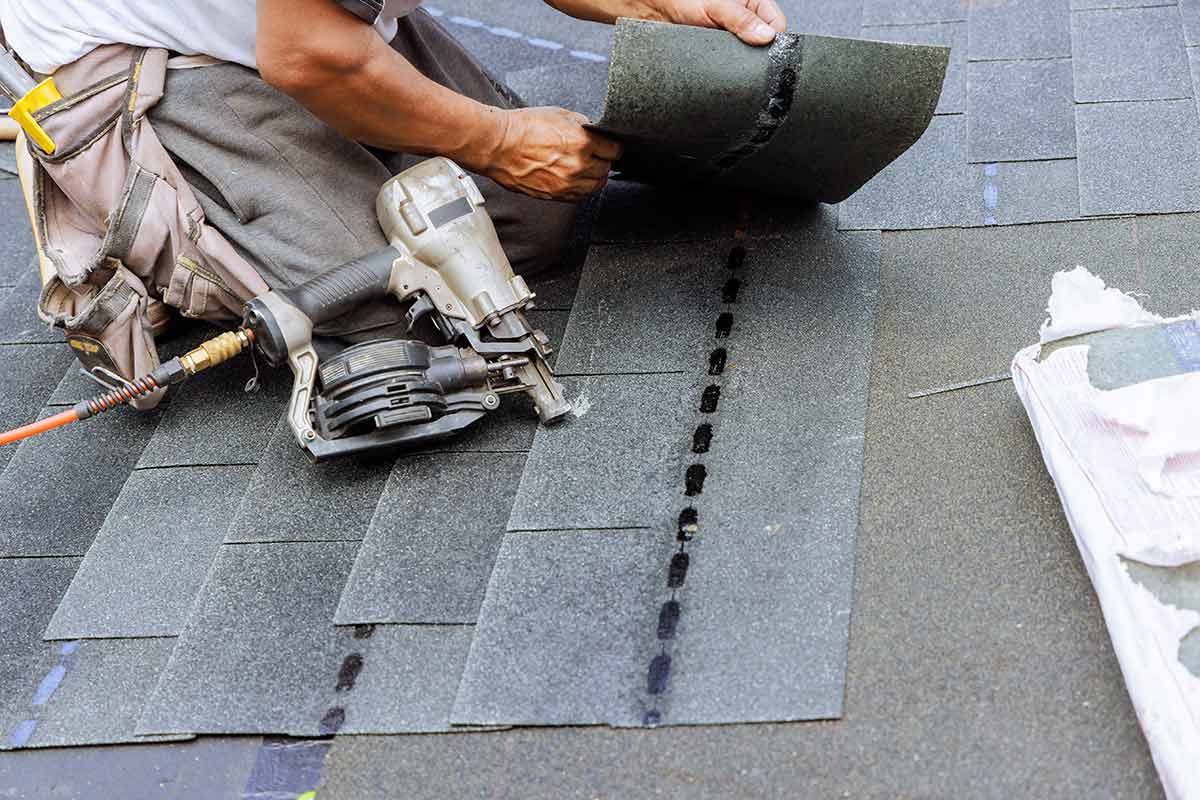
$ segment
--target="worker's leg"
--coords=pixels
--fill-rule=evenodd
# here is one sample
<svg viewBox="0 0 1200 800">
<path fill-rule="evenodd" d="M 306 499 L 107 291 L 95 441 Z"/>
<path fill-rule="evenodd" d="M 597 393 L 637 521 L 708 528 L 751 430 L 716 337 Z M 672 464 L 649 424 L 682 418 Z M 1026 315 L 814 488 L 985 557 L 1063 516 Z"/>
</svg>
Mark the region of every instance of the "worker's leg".
<svg viewBox="0 0 1200 800">
<path fill-rule="evenodd" d="M 380 157 L 332 129 L 291 98 L 267 84 L 252 70 L 230 64 L 169 71 L 164 97 L 149 114 L 156 132 L 194 188 L 209 221 L 255 264 L 272 287 L 281 288 L 306 280 L 346 261 L 386 246 L 373 210 L 377 190 L 401 164 L 398 154 Z M 568 238 L 575 213 L 573 206 L 529 199 L 507 192 L 483 177 L 478 179 L 502 242 L 516 269 L 529 273 L 553 263 Z M 511 102 L 473 59 L 422 11 L 402 23 L 396 47 L 433 78 L 494 104 L 507 105 Z M 380 301 L 329 327 L 338 334 L 391 335 L 396 331 L 382 329 L 397 322 L 397 304 Z"/>
</svg>

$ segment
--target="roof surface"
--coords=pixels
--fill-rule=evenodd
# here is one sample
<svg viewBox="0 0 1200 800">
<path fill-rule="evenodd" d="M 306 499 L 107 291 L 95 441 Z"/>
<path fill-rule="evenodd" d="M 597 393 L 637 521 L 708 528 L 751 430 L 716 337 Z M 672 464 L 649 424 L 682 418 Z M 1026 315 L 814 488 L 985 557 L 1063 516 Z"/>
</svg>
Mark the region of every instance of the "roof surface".
<svg viewBox="0 0 1200 800">
<path fill-rule="evenodd" d="M 0 745 L 28 748 L 0 756 L 0 797 L 294 797 L 318 783 L 320 799 L 378 797 L 1161 797 L 1096 601 L 1018 398 L 1003 377 L 1014 352 L 1035 339 L 1053 272 L 1081 264 L 1163 313 L 1196 306 L 1200 128 L 1189 65 L 1200 51 L 1200 12 L 1192 1 L 1146 8 L 1080 1 L 965 4 L 955 0 L 787 1 L 792 30 L 954 46 L 942 102 L 925 137 L 860 192 L 837 207 L 797 208 L 613 183 L 604 195 L 583 265 L 533 284 L 569 395 L 589 410 L 564 427 L 536 430 L 527 409 L 515 408 L 435 453 L 312 467 L 278 422 L 290 376 L 274 374 L 260 394 L 244 395 L 248 363 L 186 384 L 159 412 L 113 414 L 0 451 Z M 610 30 L 518 0 L 440 0 L 432 10 L 492 69 L 532 102 L 567 104 L 594 115 L 603 95 Z M 9 390 L 0 402 L 0 428 L 15 425 L 89 393 L 59 335 L 35 321 L 32 252 L 16 180 L 0 180 L 0 371 Z M 448 733 L 452 723 L 517 729 Z M 185 331 L 163 347 L 177 350 L 198 332 Z M 150 735 L 191 741 L 135 745 Z"/>
</svg>

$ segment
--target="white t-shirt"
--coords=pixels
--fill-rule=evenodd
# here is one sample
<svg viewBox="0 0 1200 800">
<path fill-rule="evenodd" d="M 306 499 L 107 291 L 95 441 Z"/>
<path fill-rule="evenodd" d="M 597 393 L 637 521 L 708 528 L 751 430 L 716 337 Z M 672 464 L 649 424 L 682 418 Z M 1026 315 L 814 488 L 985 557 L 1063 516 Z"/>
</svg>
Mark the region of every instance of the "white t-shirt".
<svg viewBox="0 0 1200 800">
<path fill-rule="evenodd" d="M 255 68 L 256 1 L 251 0 L 61 0 L 51 3 L 44 0 L 0 0 L 0 22 L 9 45 L 37 72 L 48 73 L 75 60 L 101 45 L 114 43 L 163 48 L 187 55 L 205 55 Z M 375 26 L 384 38 L 390 40 L 396 33 L 396 19 L 412 11 L 422 0 L 386 0 L 383 15 Z"/>
</svg>

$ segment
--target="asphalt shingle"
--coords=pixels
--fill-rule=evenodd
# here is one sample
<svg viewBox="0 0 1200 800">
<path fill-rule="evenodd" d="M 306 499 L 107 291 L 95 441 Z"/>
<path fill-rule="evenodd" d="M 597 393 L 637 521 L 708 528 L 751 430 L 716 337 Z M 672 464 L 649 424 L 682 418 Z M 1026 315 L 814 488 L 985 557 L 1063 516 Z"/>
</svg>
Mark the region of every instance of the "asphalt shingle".
<svg viewBox="0 0 1200 800">
<path fill-rule="evenodd" d="M 1075 99 L 1080 103 L 1111 101 L 1173 99 L 1192 97 L 1184 48 L 1179 7 L 1172 5 L 1137 8 L 1085 11 L 1072 14 L 1072 45 L 1074 73 Z"/>
<path fill-rule="evenodd" d="M 30 685 L 34 711 L 27 723 L 32 730 L 22 731 L 19 741 L 10 736 L 8 745 L 35 748 L 159 741 L 183 737 L 141 737 L 133 733 L 147 696 L 154 686 L 174 644 L 171 638 L 141 638 L 100 640 L 60 643 L 57 647 L 62 676 L 50 674 L 38 684 Z M 57 681 L 44 703 L 37 703 L 52 681 Z"/>
<path fill-rule="evenodd" d="M 350 630 L 334 628 L 332 623 L 338 595 L 353 562 L 354 543 L 309 543 L 223 545 L 197 600 L 187 624 L 138 725 L 138 733 L 283 733 L 310 737 L 337 729 L 345 710 L 336 690 L 340 665 L 359 648 Z"/>
<path fill-rule="evenodd" d="M 936 116 L 920 140 L 840 206 L 840 227 L 844 229 L 896 229 L 945 227 L 965 224 L 970 216 L 967 159 L 967 128 L 964 115 Z"/>
<path fill-rule="evenodd" d="M 597 375 L 628 372 L 658 372 L 695 370 L 704 360 L 715 338 L 728 242 L 684 244 L 592 247 L 557 363 L 558 373 L 570 375 Z M 636 305 L 627 300 L 631 297 L 641 298 Z"/>
<path fill-rule="evenodd" d="M 845 37 L 857 37 L 862 22 L 864 0 L 782 0 L 778 3 L 787 16 L 788 30 L 796 32 Z"/>
<path fill-rule="evenodd" d="M 958 0 L 864 0 L 863 11 L 863 26 L 893 25 L 897 26 L 924 23 L 965 20 L 967 16 L 968 4 Z"/>
<path fill-rule="evenodd" d="M 263 453 L 285 409 L 292 385 L 292 375 L 288 369 L 271 369 L 262 364 L 258 365 L 260 389 L 252 394 L 245 391 L 246 382 L 257 374 L 254 362 L 249 357 L 242 357 L 191 378 L 175 389 L 162 420 L 139 463 L 139 467 L 159 467 L 193 465 L 255 464 Z"/>
<path fill-rule="evenodd" d="M 693 376 L 670 374 L 563 378 L 567 398 L 575 405 L 575 415 L 555 425 L 539 428 L 524 471 L 508 524 L 508 530 L 549 530 L 636 527 L 669 527 L 673 520 L 670 500 L 678 493 L 678 478 L 682 473 L 681 458 L 692 435 L 692 416 L 699 405 L 701 393 Z"/>
<path fill-rule="evenodd" d="M 361 672 L 356 680 L 342 733 L 347 734 L 393 734 L 423 732 L 450 732 L 450 714 L 472 637 L 473 627 L 457 625 L 447 626 L 425 625 L 415 626 L 377 625 L 366 645 Z"/>
<path fill-rule="evenodd" d="M 1163 213 L 1200 210 L 1200 148 L 1197 137 L 1200 127 L 1195 101 L 1189 99 L 1174 101 L 1111 103 L 1076 106 L 1081 213 L 1085 215 L 1144 213 Z"/>
<path fill-rule="evenodd" d="M 1098 220 L 1081 222 L 959 230 L 919 231 L 884 234 L 882 255 L 883 295 L 876 328 L 876 362 L 904 386 L 892 399 L 898 403 L 905 394 L 1007 372 L 1014 352 L 1032 342 L 1044 317 L 1046 291 L 1054 272 L 1082 265 L 1114 284 L 1131 290 L 1144 287 L 1136 272 L 1137 257 L 1130 220 Z M 932 346 L 933 340 L 954 346 Z M 937 265 L 938 273 L 933 276 L 930 265 Z"/>
<path fill-rule="evenodd" d="M 36 253 L 33 238 L 19 181 L 0 175 L 0 285 L 15 285 L 24 276 L 38 271 L 35 265 Z"/>
<path fill-rule="evenodd" d="M 80 563 L 79 557 L 25 559 L 0 558 L 0 585 L 4 590 L 0 595 L 0 746 L 6 745 L 29 715 L 32 694 L 29 690 L 57 663 L 54 648 L 42 641 L 42 632 Z"/>
<path fill-rule="evenodd" d="M 178 636 L 183 630 L 193 600 L 198 593 L 253 470 L 245 467 L 189 467 L 135 471 L 126 481 L 44 636 L 51 639 Z"/>
<path fill-rule="evenodd" d="M 51 555 L 85 555 L 158 422 L 158 412 L 136 413 L 118 410 L 30 438 L 19 445 L 0 477 L 0 507 L 5 509 L 5 525 L 0 528 L 0 555 L 42 556 Z"/>
<path fill-rule="evenodd" d="M 70 348 L 64 344 L 60 346 L 26 345 L 0 346 L 0 382 L 9 387 L 19 387 L 19 391 L 9 391 L 0 396 L 0 430 L 8 430 L 34 421 L 64 374 L 77 362 Z M 16 445 L 0 447 L 0 471 L 17 450 Z"/>
<path fill-rule="evenodd" d="M 971 3 L 968 21 L 968 59 L 973 60 L 991 60 L 1057 58 L 1069 58 L 1072 54 L 1070 32 L 1070 9 L 1066 0 L 1008 0 L 998 3 Z"/>
<path fill-rule="evenodd" d="M 286 421 L 280 418 L 224 536 L 227 543 L 310 541 L 360 541 L 365 535 L 394 458 L 394 452 L 374 456 L 340 459 L 314 464 L 300 447 Z"/>
<path fill-rule="evenodd" d="M 874 27 L 864 25 L 860 35 L 866 39 L 899 43 L 936 45 L 951 48 L 950 56 L 939 101 L 935 113 L 940 114 L 958 114 L 966 111 L 966 93 L 965 66 L 967 47 L 967 22 L 939 22 L 941 23 Z"/>
<path fill-rule="evenodd" d="M 976 225 L 1004 225 L 1077 219 L 1080 215 L 1077 165 L 1074 159 L 1060 160 L 982 164 L 973 165 L 975 187 L 971 224 Z"/>
<path fill-rule="evenodd" d="M 41 343 L 61 343 L 65 340 L 62 331 L 54 329 L 42 321 L 37 314 L 37 307 L 42 287 L 40 277 L 35 269 L 30 268 L 19 276 L 12 288 L 0 303 L 0 344 Z"/>
<path fill-rule="evenodd" d="M 1179 0 L 1179 8 L 1183 26 L 1185 43 L 1189 46 L 1200 45 L 1200 0 Z"/>
<path fill-rule="evenodd" d="M 1019 161 L 1070 158 L 1075 156 L 1074 103 L 1072 97 L 1072 69 L 1070 60 L 1040 60 L 1034 61 L 982 62 L 968 64 L 968 155 L 971 162 Z"/>
<path fill-rule="evenodd" d="M 400 457 L 383 493 L 342 595 L 335 618 L 337 624 L 390 623 L 475 623 L 525 461 L 525 454 L 437 454 Z M 460 498 L 448 504 L 445 498 Z"/>
<path fill-rule="evenodd" d="M 660 596 L 667 591 L 667 564 L 676 545 L 673 535 L 659 531 L 571 531 L 506 534 L 502 543 L 452 714 L 453 723 L 479 725 L 533 724 L 540 725 L 600 724 L 641 725 L 655 698 L 647 692 L 647 666 L 659 650 L 656 632 Z"/>
</svg>

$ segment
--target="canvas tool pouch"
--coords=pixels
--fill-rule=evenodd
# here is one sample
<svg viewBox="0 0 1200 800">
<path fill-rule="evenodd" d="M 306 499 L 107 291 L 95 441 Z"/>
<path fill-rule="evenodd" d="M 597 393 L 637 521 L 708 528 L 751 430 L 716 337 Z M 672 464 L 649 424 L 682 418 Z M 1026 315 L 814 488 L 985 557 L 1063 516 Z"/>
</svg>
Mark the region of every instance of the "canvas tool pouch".
<svg viewBox="0 0 1200 800">
<path fill-rule="evenodd" d="M 160 363 L 153 337 L 167 305 L 183 315 L 230 326 L 239 320 L 244 302 L 269 288 L 254 268 L 206 220 L 194 194 L 153 131 L 145 113 L 162 97 L 169 60 L 167 51 L 108 44 L 57 71 L 53 77 L 63 97 L 34 115 L 57 146 L 53 156 L 30 144 L 35 160 L 34 198 L 35 234 L 55 270 L 40 294 L 39 316 L 62 329 L 86 370 L 98 377 L 128 380 L 148 372 Z M 134 404 L 140 409 L 152 408 L 162 399 L 160 391 Z"/>
</svg>

